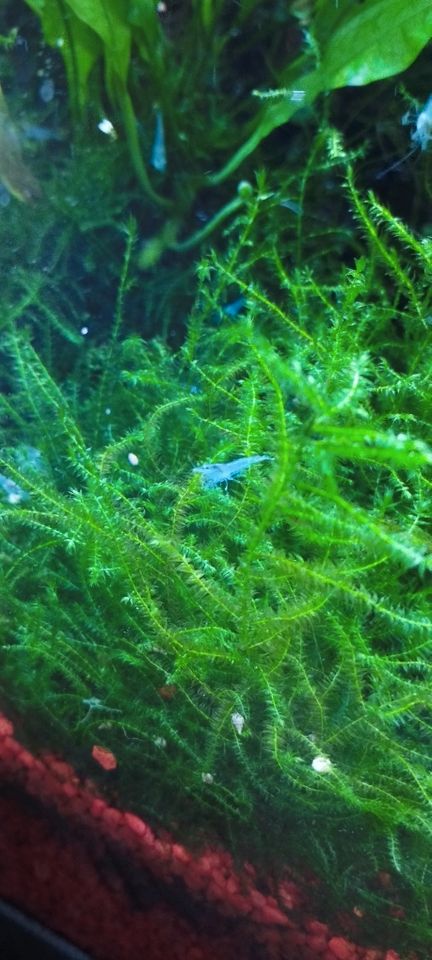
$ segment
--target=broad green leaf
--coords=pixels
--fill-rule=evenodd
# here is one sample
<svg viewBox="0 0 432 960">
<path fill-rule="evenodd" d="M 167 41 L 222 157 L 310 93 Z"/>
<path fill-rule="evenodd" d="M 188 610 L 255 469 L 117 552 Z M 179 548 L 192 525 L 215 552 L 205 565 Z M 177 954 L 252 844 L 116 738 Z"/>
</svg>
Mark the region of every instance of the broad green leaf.
<svg viewBox="0 0 432 960">
<path fill-rule="evenodd" d="M 321 54 L 321 68 L 323 79 L 323 88 L 329 90 L 348 85 L 359 86 L 394 75 L 408 68 L 432 36 L 432 0 L 368 0 L 362 3 L 358 0 L 341 0 L 337 3 L 327 0 L 318 0 L 317 11 L 314 17 L 312 31 Z"/>
<path fill-rule="evenodd" d="M 87 87 L 89 75 L 102 50 L 100 41 L 96 33 L 70 10 L 64 16 L 62 7 L 58 4 L 41 0 L 27 0 L 28 4 L 40 18 L 45 39 L 48 44 L 58 48 L 61 52 L 65 65 L 73 113 L 79 114 L 84 108 L 87 100 Z"/>
<path fill-rule="evenodd" d="M 125 87 L 130 63 L 131 32 L 127 22 L 129 3 L 125 0 L 71 0 L 67 0 L 68 6 L 80 20 L 93 30 L 100 38 L 104 46 L 107 76 L 107 85 L 112 86 L 114 77 L 119 79 L 123 87 Z M 112 97 L 115 90 L 109 89 L 109 93 Z"/>
<path fill-rule="evenodd" d="M 165 43 L 166 37 L 164 33 L 154 0 L 134 0 L 129 10 L 128 21 L 131 27 L 134 44 L 138 47 L 142 62 L 160 66 L 160 55 Z"/>
</svg>

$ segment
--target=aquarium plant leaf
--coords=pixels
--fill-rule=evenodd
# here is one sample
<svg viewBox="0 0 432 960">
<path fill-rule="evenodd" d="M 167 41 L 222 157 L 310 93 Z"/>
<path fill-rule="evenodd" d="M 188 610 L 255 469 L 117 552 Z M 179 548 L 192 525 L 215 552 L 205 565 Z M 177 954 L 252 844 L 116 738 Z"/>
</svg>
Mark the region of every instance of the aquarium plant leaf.
<svg viewBox="0 0 432 960">
<path fill-rule="evenodd" d="M 50 45 L 60 50 L 65 64 L 72 114 L 75 120 L 79 118 L 88 100 L 88 82 L 90 74 L 102 51 L 101 42 L 96 32 L 74 13 L 72 9 L 65 9 L 61 4 L 39 0 L 25 0 L 28 4 L 39 17 L 46 42 Z"/>
<path fill-rule="evenodd" d="M 155 81 L 159 80 L 162 88 L 163 74 L 167 67 L 163 56 L 167 42 L 157 10 L 157 6 L 150 0 L 137 0 L 128 10 L 128 22 L 131 27 L 134 42 L 139 50 L 140 57 L 143 63 L 148 64 Z"/>
<path fill-rule="evenodd" d="M 291 70 L 292 86 L 288 85 L 282 89 L 276 101 L 262 108 L 254 127 L 253 131 L 248 138 L 218 173 L 211 174 L 207 180 L 214 185 L 220 183 L 233 173 L 257 148 L 262 140 L 266 138 L 270 133 L 291 120 L 298 110 L 311 105 L 323 88 L 323 81 L 320 71 L 311 71 L 303 75 L 294 76 Z"/>
<path fill-rule="evenodd" d="M 317 8 L 313 21 L 313 34 L 321 54 L 320 71 L 324 89 L 330 90 L 347 85 L 360 86 L 394 75 L 406 69 L 414 60 L 432 36 L 432 8 L 429 0 L 414 0 L 409 4 L 404 0 L 368 0 L 364 3 L 354 3 L 350 0 L 341 0 L 336 4 L 327 0 L 318 0 Z"/>
<path fill-rule="evenodd" d="M 253 132 L 220 171 L 209 178 L 211 183 L 219 183 L 232 173 L 258 146 L 271 132 L 290 120 L 299 110 L 312 104 L 318 95 L 348 85 L 361 86 L 399 73 L 410 65 L 432 36 L 432 9 L 428 0 L 415 0 L 409 7 L 404 0 L 367 0 L 362 4 L 353 4 L 351 0 L 343 0 L 336 4 L 331 0 L 320 0 L 310 26 L 317 63 L 316 70 L 304 73 L 306 57 L 301 58 L 283 72 L 279 100 L 266 105 L 257 119 Z"/>
<path fill-rule="evenodd" d="M 115 100 L 115 79 L 125 86 L 129 69 L 131 42 L 131 30 L 127 23 L 128 4 L 120 0 L 110 0 L 106 4 L 100 0 L 67 0 L 67 4 L 79 20 L 83 22 L 95 32 L 102 42 L 104 50 L 107 85 L 109 96 Z"/>
</svg>

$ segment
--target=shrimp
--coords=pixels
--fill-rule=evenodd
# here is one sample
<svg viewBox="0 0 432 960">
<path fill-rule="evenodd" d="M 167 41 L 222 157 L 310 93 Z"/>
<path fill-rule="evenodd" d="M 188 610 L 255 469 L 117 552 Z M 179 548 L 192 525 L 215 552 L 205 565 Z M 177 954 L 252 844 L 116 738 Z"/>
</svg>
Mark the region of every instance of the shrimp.
<svg viewBox="0 0 432 960">
<path fill-rule="evenodd" d="M 425 106 L 416 114 L 409 111 L 402 117 L 401 121 L 402 125 L 413 125 L 415 128 L 411 134 L 411 139 L 414 145 L 403 157 L 388 167 L 377 175 L 376 179 L 380 179 L 390 172 L 396 169 L 414 154 L 418 148 L 423 151 L 427 149 L 432 139 L 432 94 L 426 102 Z"/>
<path fill-rule="evenodd" d="M 401 120 L 402 125 L 414 124 L 415 128 L 411 135 L 411 139 L 417 147 L 422 150 L 426 150 L 432 138 L 432 96 L 430 96 L 427 101 L 424 107 L 414 118 L 410 112 L 406 113 Z"/>
<path fill-rule="evenodd" d="M 206 464 L 194 468 L 192 472 L 201 475 L 203 486 L 208 489 L 213 488 L 220 484 L 226 483 L 230 480 L 241 474 L 254 464 L 274 459 L 267 455 L 253 455 L 248 457 L 243 457 L 235 459 L 226 463 L 220 463 Z"/>
</svg>

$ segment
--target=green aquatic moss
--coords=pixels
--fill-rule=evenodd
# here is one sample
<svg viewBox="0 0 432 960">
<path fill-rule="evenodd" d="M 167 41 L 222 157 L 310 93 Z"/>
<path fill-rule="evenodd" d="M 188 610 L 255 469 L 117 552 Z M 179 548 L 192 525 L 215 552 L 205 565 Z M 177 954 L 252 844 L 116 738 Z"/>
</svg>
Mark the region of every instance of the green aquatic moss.
<svg viewBox="0 0 432 960">
<path fill-rule="evenodd" d="M 431 242 L 415 235 L 372 195 L 362 196 L 338 137 L 330 131 L 319 148 L 328 150 L 326 169 L 338 170 L 350 213 L 351 257 L 337 258 L 343 230 L 316 229 L 329 245 L 326 262 L 318 261 L 318 243 L 302 234 L 310 170 L 304 173 L 301 211 L 288 245 L 273 227 L 283 199 L 265 190 L 262 178 L 229 232 L 224 253 L 211 252 L 198 266 L 196 302 L 188 317 L 184 341 L 177 348 L 127 332 L 128 305 L 137 283 L 135 223 L 123 226 L 124 251 L 110 336 L 105 342 L 83 342 L 74 369 L 62 374 L 43 342 L 10 314 L 2 330 L 5 388 L 1 398 L 0 635 L 0 690 L 3 703 L 17 720 L 19 733 L 35 747 L 56 747 L 84 773 L 98 776 L 90 751 L 95 743 L 115 752 L 118 773 L 100 775 L 101 783 L 130 808 L 195 843 L 205 836 L 274 871 L 287 862 L 325 880 L 326 904 L 365 912 L 365 940 L 424 948 L 430 936 L 431 834 L 431 479 L 430 369 L 432 360 L 430 297 Z M 221 485 L 206 485 L 197 466 L 268 456 Z M 374 879 L 380 869 L 392 873 L 391 891 L 379 890 Z M 304 257 L 305 244 L 315 250 L 315 257 Z M 390 915 L 395 903 L 406 913 Z"/>
</svg>

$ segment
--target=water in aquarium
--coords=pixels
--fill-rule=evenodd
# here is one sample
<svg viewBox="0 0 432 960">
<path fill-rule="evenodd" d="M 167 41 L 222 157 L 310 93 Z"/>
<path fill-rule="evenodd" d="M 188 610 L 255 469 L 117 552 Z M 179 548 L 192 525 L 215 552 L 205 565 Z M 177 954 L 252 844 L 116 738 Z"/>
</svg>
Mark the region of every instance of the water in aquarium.
<svg viewBox="0 0 432 960">
<path fill-rule="evenodd" d="M 432 7 L 418 0 L 274 0 L 1 0 L 0 22 L 0 955 L 8 960 L 37 955 L 104 960 L 429 960 L 432 955 L 432 536 L 432 296 L 432 95 L 430 70 Z"/>
</svg>

